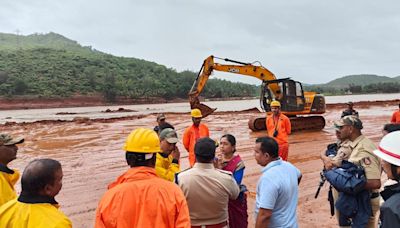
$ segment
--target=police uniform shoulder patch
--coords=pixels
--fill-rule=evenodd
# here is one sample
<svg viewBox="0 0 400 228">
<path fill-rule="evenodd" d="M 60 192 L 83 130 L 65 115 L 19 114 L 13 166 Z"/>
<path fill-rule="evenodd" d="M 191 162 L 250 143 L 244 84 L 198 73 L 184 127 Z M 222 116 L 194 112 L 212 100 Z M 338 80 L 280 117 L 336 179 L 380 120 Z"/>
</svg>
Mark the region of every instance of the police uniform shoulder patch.
<svg viewBox="0 0 400 228">
<path fill-rule="evenodd" d="M 370 165 L 371 164 L 371 160 L 370 157 L 364 157 L 362 160 L 365 165 Z"/>
</svg>

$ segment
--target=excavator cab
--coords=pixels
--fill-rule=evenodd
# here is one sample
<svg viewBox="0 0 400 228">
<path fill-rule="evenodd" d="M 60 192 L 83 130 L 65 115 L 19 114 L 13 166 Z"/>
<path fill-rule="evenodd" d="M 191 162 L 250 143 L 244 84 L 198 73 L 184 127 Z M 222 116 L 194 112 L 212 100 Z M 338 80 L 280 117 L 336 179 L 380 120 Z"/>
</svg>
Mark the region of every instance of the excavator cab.
<svg viewBox="0 0 400 228">
<path fill-rule="evenodd" d="M 276 100 L 281 103 L 281 110 L 284 112 L 290 112 L 303 111 L 305 104 L 305 100 L 303 88 L 301 83 L 297 81 L 292 80 L 289 78 L 282 79 L 272 80 L 262 82 L 261 91 L 261 97 L 260 101 L 262 109 L 267 112 L 271 111 L 270 105 L 271 101 Z M 274 93 L 269 89 L 273 86 L 269 86 L 272 85 L 277 86 L 279 89 Z"/>
</svg>

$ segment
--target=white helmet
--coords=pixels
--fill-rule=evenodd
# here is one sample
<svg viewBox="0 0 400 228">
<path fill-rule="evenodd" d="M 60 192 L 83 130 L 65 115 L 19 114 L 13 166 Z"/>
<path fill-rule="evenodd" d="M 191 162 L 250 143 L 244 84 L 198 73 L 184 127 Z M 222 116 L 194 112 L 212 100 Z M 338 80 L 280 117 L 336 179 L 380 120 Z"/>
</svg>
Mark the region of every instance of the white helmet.
<svg viewBox="0 0 400 228">
<path fill-rule="evenodd" d="M 400 167 L 400 131 L 394 131 L 384 136 L 381 141 L 379 145 L 378 149 L 373 151 L 375 155 L 376 155 L 382 159 L 389 163 Z"/>
</svg>

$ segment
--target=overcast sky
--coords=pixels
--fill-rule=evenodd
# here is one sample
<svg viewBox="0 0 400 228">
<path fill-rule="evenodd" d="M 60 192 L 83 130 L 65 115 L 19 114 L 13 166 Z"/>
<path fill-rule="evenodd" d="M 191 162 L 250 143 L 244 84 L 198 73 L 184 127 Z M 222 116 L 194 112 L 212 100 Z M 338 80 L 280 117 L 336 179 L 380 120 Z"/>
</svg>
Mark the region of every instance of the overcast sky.
<svg viewBox="0 0 400 228">
<path fill-rule="evenodd" d="M 82 45 L 91 46 L 98 50 L 115 55 L 139 58 L 159 63 L 179 71 L 187 70 L 198 71 L 204 59 L 210 55 L 229 58 L 245 62 L 259 61 L 278 77 L 290 77 L 305 83 L 324 83 L 346 75 L 367 73 L 394 77 L 400 75 L 400 1 L 396 0 L 381 1 L 373 0 L 251 0 L 145 0 L 141 1 L 131 0 L 69 0 L 65 1 L 49 0 L 2 0 L 0 8 L 0 32 L 25 34 L 55 32 L 77 41 Z M 215 76 L 259 84 L 257 79 L 216 73 Z"/>
</svg>

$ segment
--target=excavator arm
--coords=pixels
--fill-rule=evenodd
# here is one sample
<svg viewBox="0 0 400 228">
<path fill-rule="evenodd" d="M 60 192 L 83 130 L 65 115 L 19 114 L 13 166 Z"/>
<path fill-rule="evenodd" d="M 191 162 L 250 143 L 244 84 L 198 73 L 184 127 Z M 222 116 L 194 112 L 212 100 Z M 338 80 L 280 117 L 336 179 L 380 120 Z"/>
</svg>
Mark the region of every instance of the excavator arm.
<svg viewBox="0 0 400 228">
<path fill-rule="evenodd" d="M 210 76 L 214 70 L 224 72 L 226 72 L 243 75 L 257 78 L 263 81 L 271 81 L 276 80 L 275 75 L 263 66 L 256 66 L 249 63 L 245 63 L 233 60 L 228 59 L 224 59 L 212 56 L 210 56 L 204 60 L 203 64 L 191 89 L 189 93 L 189 97 L 191 108 L 199 108 L 202 112 L 204 118 L 214 112 L 217 109 L 213 109 L 205 105 L 200 103 L 199 98 L 200 93 L 202 92 L 207 81 Z M 281 93 L 279 85 L 276 83 L 271 83 L 268 85 L 271 92 L 276 96 L 277 96 Z M 231 62 L 239 65 L 220 64 L 214 62 L 214 59 L 221 59 L 227 62 Z"/>
</svg>

